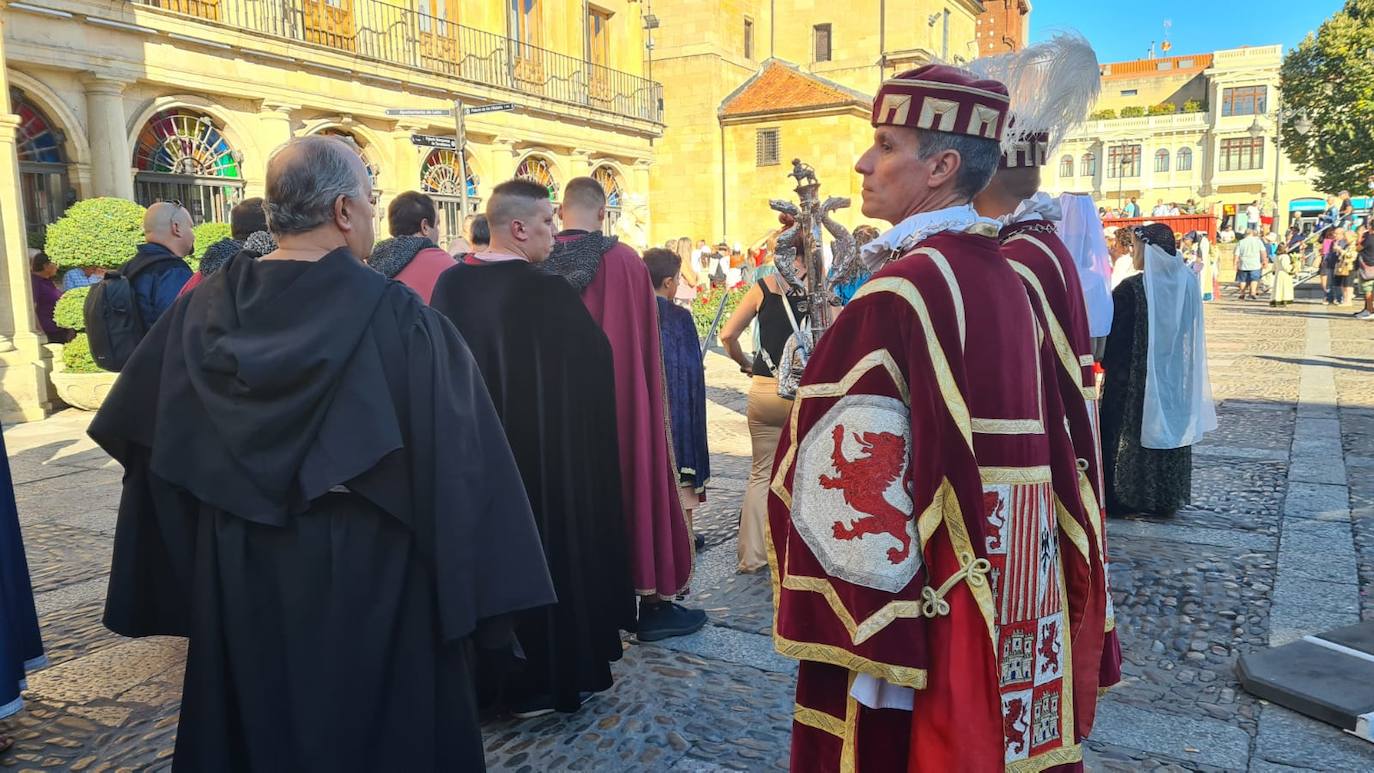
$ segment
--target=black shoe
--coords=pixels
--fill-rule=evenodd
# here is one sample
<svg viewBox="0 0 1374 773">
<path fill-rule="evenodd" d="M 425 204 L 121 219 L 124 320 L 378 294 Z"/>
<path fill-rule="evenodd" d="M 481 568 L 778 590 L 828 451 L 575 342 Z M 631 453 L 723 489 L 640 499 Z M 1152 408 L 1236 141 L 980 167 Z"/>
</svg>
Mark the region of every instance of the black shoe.
<svg viewBox="0 0 1374 773">
<path fill-rule="evenodd" d="M 702 533 L 696 533 L 694 540 L 695 551 L 700 552 L 706 548 L 706 539 Z"/>
<path fill-rule="evenodd" d="M 538 694 L 513 703 L 510 707 L 511 713 L 516 719 L 530 719 L 544 716 L 554 713 L 552 696 L 545 694 Z"/>
<path fill-rule="evenodd" d="M 705 611 L 689 609 L 672 602 L 659 602 L 647 606 L 641 605 L 637 637 L 640 642 L 652 642 L 674 637 L 692 634 L 701 629 L 708 620 Z"/>
</svg>

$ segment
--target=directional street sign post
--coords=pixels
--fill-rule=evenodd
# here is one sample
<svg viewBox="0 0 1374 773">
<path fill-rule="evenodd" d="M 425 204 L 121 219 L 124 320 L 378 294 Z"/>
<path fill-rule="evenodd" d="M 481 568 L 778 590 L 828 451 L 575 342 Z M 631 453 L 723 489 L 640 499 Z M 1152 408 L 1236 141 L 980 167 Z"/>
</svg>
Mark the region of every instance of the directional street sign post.
<svg viewBox="0 0 1374 773">
<path fill-rule="evenodd" d="M 456 150 L 464 179 L 460 183 L 463 215 L 467 216 L 469 204 L 466 180 L 467 172 L 465 152 L 465 131 L 464 116 L 512 110 L 516 107 L 514 103 L 498 103 L 469 107 L 465 107 L 461 99 L 454 101 L 452 109 L 408 108 L 395 108 L 384 111 L 388 117 L 432 117 L 451 116 L 455 124 L 455 138 L 451 138 L 432 135 L 414 134 L 410 138 L 415 146 Z"/>
<path fill-rule="evenodd" d="M 458 142 L 456 138 L 450 137 L 420 134 L 411 134 L 411 143 L 417 146 L 451 150 L 458 150 Z"/>
</svg>

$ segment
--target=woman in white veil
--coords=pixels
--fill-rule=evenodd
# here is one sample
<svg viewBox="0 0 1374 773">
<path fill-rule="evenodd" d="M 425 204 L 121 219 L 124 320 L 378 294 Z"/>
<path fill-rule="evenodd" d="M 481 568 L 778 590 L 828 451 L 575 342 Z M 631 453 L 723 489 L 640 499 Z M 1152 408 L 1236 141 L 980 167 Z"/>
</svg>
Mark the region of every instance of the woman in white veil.
<svg viewBox="0 0 1374 773">
<path fill-rule="evenodd" d="M 1217 426 L 1207 367 L 1201 296 L 1197 277 L 1178 254 L 1174 235 L 1167 225 L 1154 224 L 1133 229 L 1133 256 L 1139 273 L 1121 282 L 1113 292 L 1114 314 L 1103 363 L 1106 372 L 1101 405 L 1103 465 L 1108 513 L 1116 515 L 1139 513 L 1169 516 L 1190 502 L 1192 445 Z"/>
</svg>

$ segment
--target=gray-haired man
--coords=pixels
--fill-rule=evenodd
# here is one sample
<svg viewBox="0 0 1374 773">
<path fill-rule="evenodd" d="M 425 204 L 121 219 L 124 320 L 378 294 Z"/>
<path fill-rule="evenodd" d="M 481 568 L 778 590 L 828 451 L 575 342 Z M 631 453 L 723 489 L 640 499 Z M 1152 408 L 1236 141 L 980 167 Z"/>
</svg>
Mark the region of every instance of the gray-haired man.
<svg viewBox="0 0 1374 773">
<path fill-rule="evenodd" d="M 481 375 L 454 328 L 407 289 L 360 263 L 373 243 L 373 213 L 365 171 L 356 153 L 335 138 L 311 137 L 291 142 L 268 163 L 265 210 L 279 248 L 254 261 L 238 257 L 175 303 L 130 359 L 89 432 L 126 470 L 104 623 L 124 636 L 175 635 L 190 638 L 175 763 L 185 770 L 481 770 L 483 757 L 471 672 L 473 645 L 500 650 L 511 642 L 507 613 L 551 603 L 554 597 L 525 491 Z"/>
</svg>

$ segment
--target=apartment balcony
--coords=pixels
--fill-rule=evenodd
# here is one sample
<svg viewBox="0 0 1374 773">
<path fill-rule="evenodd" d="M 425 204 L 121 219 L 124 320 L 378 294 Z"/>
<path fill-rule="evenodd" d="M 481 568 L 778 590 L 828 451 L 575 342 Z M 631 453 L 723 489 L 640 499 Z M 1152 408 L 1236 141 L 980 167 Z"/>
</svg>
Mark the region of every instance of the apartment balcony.
<svg viewBox="0 0 1374 773">
<path fill-rule="evenodd" d="M 1095 138 L 1122 136 L 1146 137 L 1165 133 L 1195 131 L 1205 131 L 1209 125 L 1209 113 L 1199 112 L 1085 121 L 1074 133 L 1074 137 Z"/>
<path fill-rule="evenodd" d="M 315 46 L 365 60 L 411 68 L 426 73 L 507 91 L 513 102 L 526 95 L 607 113 L 620 117 L 662 123 L 661 85 L 645 78 L 456 23 L 384 0 L 127 0 L 132 4 L 244 33 Z"/>
</svg>

